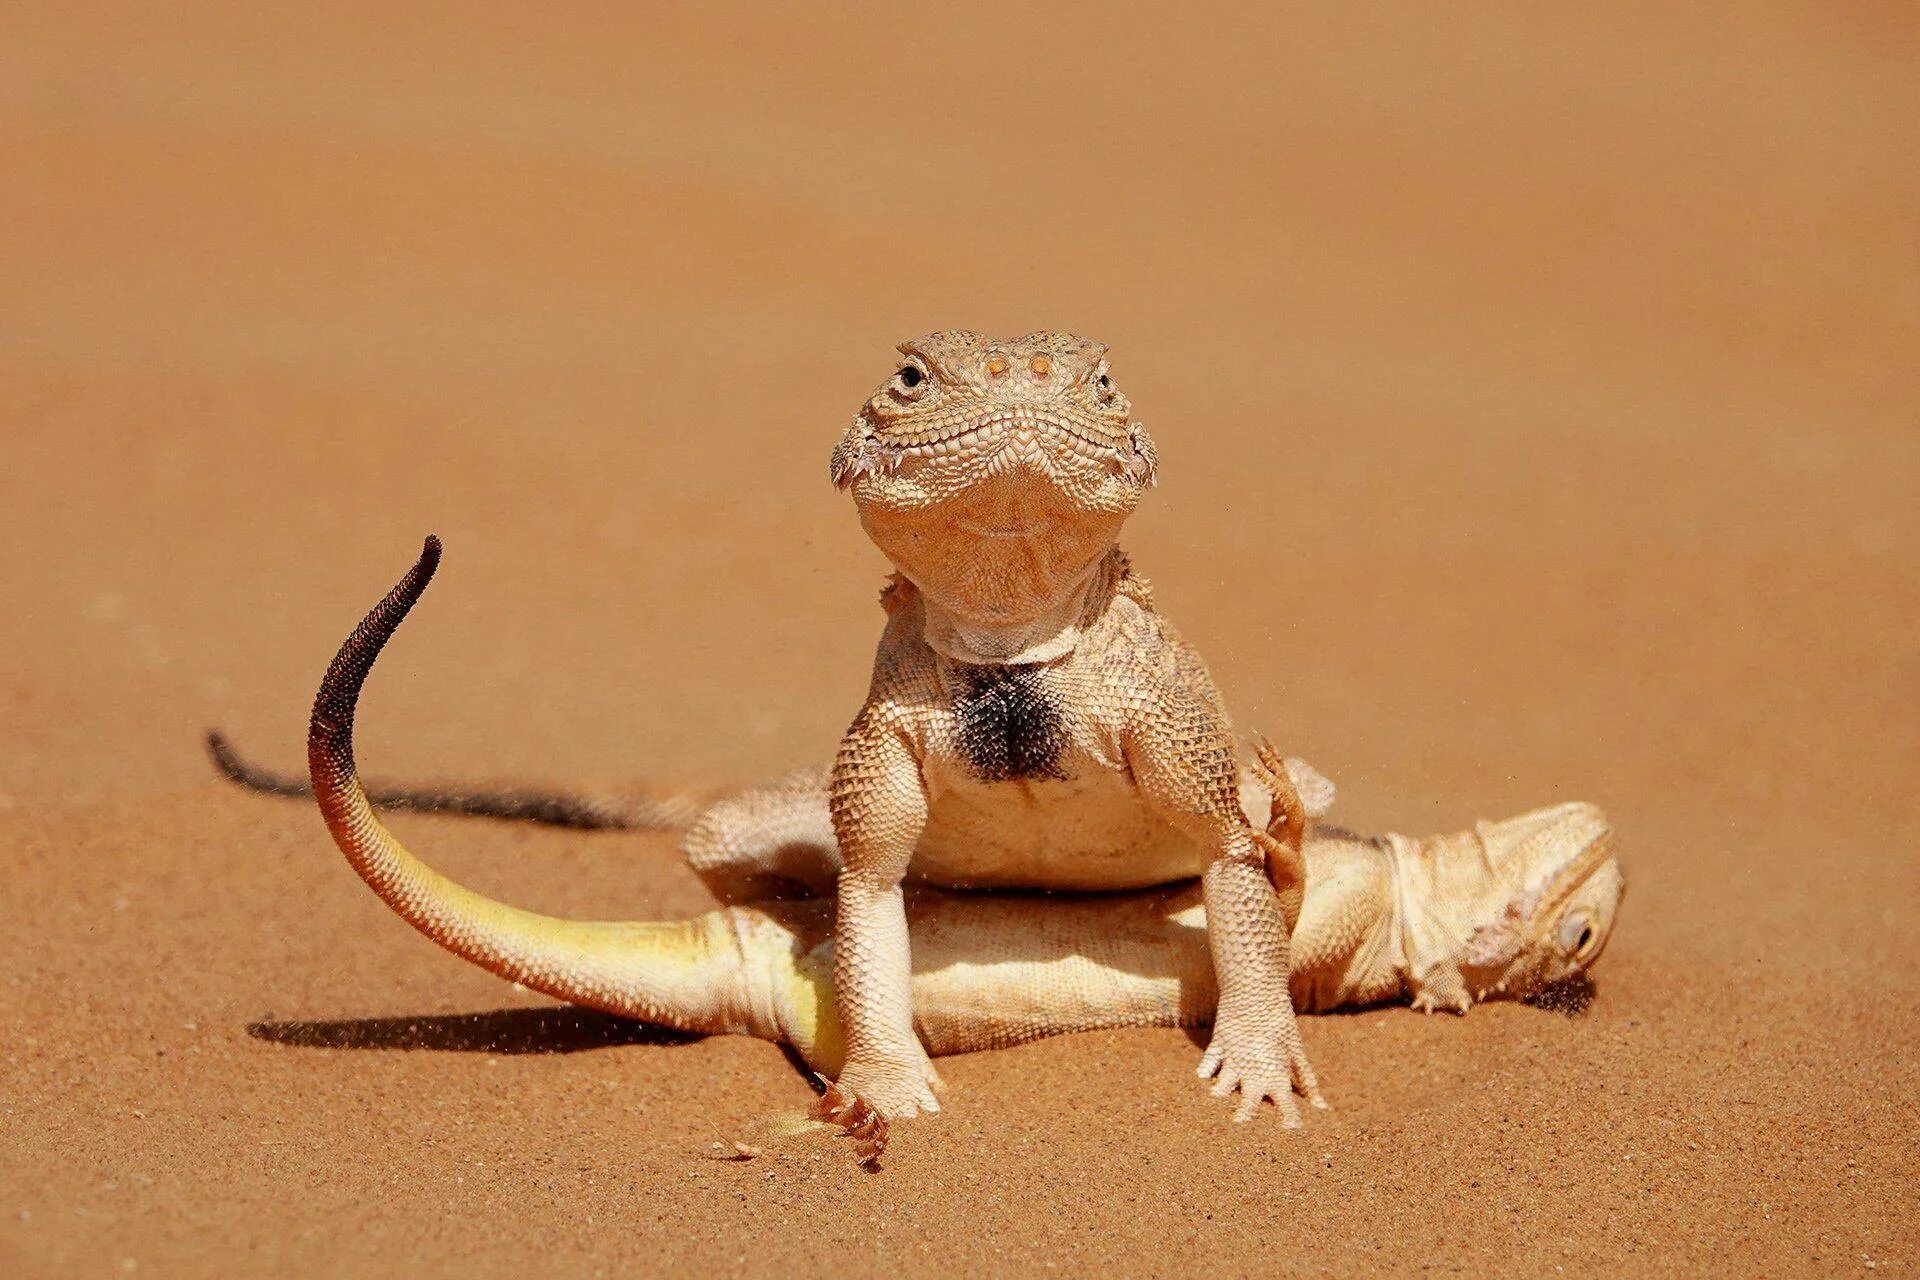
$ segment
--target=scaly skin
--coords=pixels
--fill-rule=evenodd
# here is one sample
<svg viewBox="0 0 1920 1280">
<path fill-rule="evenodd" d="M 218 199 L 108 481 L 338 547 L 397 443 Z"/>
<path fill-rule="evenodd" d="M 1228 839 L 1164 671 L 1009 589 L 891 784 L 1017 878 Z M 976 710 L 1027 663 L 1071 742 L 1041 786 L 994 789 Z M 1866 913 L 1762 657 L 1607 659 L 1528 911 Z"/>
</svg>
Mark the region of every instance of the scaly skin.
<svg viewBox="0 0 1920 1280">
<path fill-rule="evenodd" d="M 1234 741 L 1222 700 L 1199 657 L 1153 609 L 1149 593 L 1115 545 L 1119 529 L 1156 475 L 1154 447 L 1109 376 L 1104 346 L 1052 331 L 1004 341 L 965 331 L 942 331 L 902 344 L 899 371 L 866 402 L 831 457 L 834 482 L 852 493 L 867 533 L 898 569 L 867 700 L 841 743 L 828 790 L 839 854 L 835 986 L 847 1057 L 838 1082 L 892 1118 L 937 1110 L 935 1072 L 914 1030 L 906 884 L 1061 890 L 1145 888 L 1201 876 L 1219 997 L 1214 1033 L 1199 1069 L 1220 1094 L 1241 1093 L 1236 1119 L 1247 1120 L 1270 1098 L 1290 1126 L 1300 1123 L 1294 1089 L 1323 1106 L 1292 1012 L 1288 936 L 1305 892 L 1300 851 L 1251 823 L 1240 805 Z"/>
<path fill-rule="evenodd" d="M 381 824 L 357 778 L 351 733 L 360 689 L 379 651 L 420 595 L 439 560 L 439 543 L 430 539 L 420 561 L 344 643 L 316 698 L 308 748 L 312 786 L 330 831 L 353 868 L 394 911 L 442 947 L 502 977 L 570 1002 L 690 1032 L 748 1034 L 791 1045 L 822 1074 L 842 1073 L 849 1046 L 836 1010 L 833 904 L 824 898 L 737 903 L 684 922 L 570 922 L 512 908 L 457 885 L 420 862 Z M 1610 937 L 1624 887 L 1606 820 L 1592 805 L 1566 804 L 1445 837 L 1367 839 L 1321 825 L 1304 839 L 1305 893 L 1292 941 L 1291 1006 L 1307 1012 L 1401 1000 L 1464 1011 L 1475 999 L 1525 996 L 1591 967 Z M 1202 888 L 1191 881 L 1142 892 L 1094 895 L 953 894 L 917 885 L 903 895 L 913 958 L 911 1025 L 925 1053 L 940 1055 L 1009 1045 L 1057 1033 L 1113 1026 L 1199 1026 L 1214 1020 L 1218 1002 Z M 687 839 L 708 882 L 735 891 L 770 885 L 827 888 L 838 872 L 824 779 L 800 775 L 780 786 L 735 797 L 706 812 Z M 1256 762 L 1287 811 L 1269 822 L 1291 843 L 1304 816 L 1271 755 Z M 1303 766 L 1289 763 L 1308 795 L 1327 799 L 1331 787 Z M 1248 807 L 1264 803 L 1257 788 L 1249 788 Z"/>
</svg>

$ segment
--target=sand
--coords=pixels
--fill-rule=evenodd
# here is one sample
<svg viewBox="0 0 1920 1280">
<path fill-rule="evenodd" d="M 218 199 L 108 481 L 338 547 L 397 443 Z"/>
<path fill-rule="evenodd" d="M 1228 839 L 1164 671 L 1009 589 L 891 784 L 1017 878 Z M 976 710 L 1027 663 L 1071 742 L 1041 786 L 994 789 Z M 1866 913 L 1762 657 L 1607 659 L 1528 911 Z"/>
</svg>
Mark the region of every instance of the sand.
<svg viewBox="0 0 1920 1280">
<path fill-rule="evenodd" d="M 10 1275 L 1177 1274 L 1902 1274 L 1916 1265 L 1920 693 L 1914 14 L 1907 6 L 1338 8 L 1260 20 L 1244 5 L 1124 18 L 1099 7 L 655 12 L 522 6 L 37 6 L 0 22 L 0 876 L 0 1270 Z M 947 1112 L 904 1128 L 877 1176 L 822 1139 L 727 1164 L 709 1148 L 808 1096 L 779 1050 L 748 1040 L 687 1041 L 552 1007 L 443 955 L 392 917 L 345 868 L 309 808 L 214 782 L 197 739 L 213 723 L 274 765 L 298 767 L 307 703 L 328 655 L 433 530 L 448 543 L 443 575 L 369 687 L 362 758 L 383 774 L 742 785 L 826 756 L 865 688 L 882 563 L 825 477 L 829 445 L 905 335 L 951 324 L 1094 333 L 1162 448 L 1162 480 L 1126 537 L 1166 611 L 1211 660 L 1237 716 L 1337 778 L 1346 822 L 1418 833 L 1576 797 L 1603 803 L 1618 825 L 1632 888 L 1585 1013 L 1487 1006 L 1462 1019 L 1384 1010 L 1311 1022 L 1307 1042 L 1337 1110 L 1300 1132 L 1227 1124 L 1177 1031 L 1092 1034 L 949 1062 Z M 708 901 L 663 835 L 585 835 L 416 817 L 396 824 L 431 861 L 494 894 L 543 910 L 628 919 L 689 914 Z"/>
</svg>

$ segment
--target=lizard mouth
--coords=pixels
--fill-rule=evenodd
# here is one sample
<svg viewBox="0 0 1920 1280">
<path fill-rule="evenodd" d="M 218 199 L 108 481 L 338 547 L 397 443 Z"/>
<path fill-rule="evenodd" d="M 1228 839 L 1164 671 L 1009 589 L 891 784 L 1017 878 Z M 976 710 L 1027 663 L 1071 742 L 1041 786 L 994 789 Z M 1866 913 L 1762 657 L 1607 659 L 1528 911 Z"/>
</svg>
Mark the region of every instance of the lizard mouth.
<svg viewBox="0 0 1920 1280">
<path fill-rule="evenodd" d="M 938 426 L 885 439 L 885 445 L 902 457 L 928 459 L 955 456 L 989 447 L 1012 435 L 1051 439 L 1076 455 L 1092 460 L 1110 461 L 1123 455 L 1126 441 L 1060 415 L 1014 410 L 985 415 L 950 426 Z"/>
<path fill-rule="evenodd" d="M 1155 468 L 1150 446 L 1143 448 L 1138 431 L 1130 422 L 1116 430 L 1096 417 L 1052 408 L 1005 409 L 967 417 L 949 416 L 923 420 L 877 420 L 870 412 L 834 453 L 831 478 L 844 490 L 865 476 L 907 477 L 924 469 L 943 486 L 1021 469 L 1035 469 L 1061 482 L 1087 483 L 1093 477 L 1117 476 L 1143 489 L 1152 485 Z M 1008 530 L 1004 536 L 1017 537 L 1025 530 Z M 998 532 L 991 526 L 982 533 Z"/>
<path fill-rule="evenodd" d="M 955 526 L 967 534 L 990 539 L 1022 539 L 1031 537 L 1038 533 L 1041 527 L 1038 523 L 1020 526 L 997 527 L 956 518 L 954 522 Z"/>
</svg>

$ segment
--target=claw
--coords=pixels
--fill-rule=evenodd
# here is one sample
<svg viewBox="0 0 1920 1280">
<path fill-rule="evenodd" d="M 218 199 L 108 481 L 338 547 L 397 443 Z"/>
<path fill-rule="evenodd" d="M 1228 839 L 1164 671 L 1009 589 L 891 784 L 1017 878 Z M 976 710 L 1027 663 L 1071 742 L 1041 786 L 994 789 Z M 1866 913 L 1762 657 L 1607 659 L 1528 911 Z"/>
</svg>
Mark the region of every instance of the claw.
<svg viewBox="0 0 1920 1280">
<path fill-rule="evenodd" d="M 855 1139 L 855 1152 L 861 1165 L 874 1165 L 886 1148 L 889 1136 L 888 1121 L 867 1102 L 851 1091 L 823 1080 L 825 1091 L 814 1105 L 813 1114 L 815 1118 L 841 1128 L 844 1134 Z"/>
</svg>

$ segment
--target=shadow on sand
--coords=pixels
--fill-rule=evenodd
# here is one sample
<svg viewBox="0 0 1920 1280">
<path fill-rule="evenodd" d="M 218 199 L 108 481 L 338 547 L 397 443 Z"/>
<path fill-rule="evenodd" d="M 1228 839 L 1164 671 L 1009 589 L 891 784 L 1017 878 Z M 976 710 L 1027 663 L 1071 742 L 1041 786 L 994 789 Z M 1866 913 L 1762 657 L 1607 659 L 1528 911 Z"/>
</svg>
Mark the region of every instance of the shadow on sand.
<svg viewBox="0 0 1920 1280">
<path fill-rule="evenodd" d="M 589 1009 L 560 1005 L 506 1008 L 472 1013 L 327 1020 L 280 1020 L 269 1017 L 246 1025 L 247 1035 L 263 1042 L 306 1048 L 523 1054 L 562 1054 L 632 1045 L 673 1046 L 693 1043 L 703 1036 L 657 1027 Z M 1584 1016 L 1597 998 L 1598 988 L 1589 976 L 1581 975 L 1526 997 L 1525 1004 L 1573 1018 Z M 1183 1030 L 1197 1047 L 1204 1047 L 1212 1033 L 1209 1026 L 1190 1026 Z M 802 1074 L 812 1079 L 812 1073 L 790 1047 L 782 1045 L 783 1052 Z M 1367 1012 L 1363 1010 L 1339 1010 L 1336 1014 Z"/>
<path fill-rule="evenodd" d="M 490 1053 L 499 1054 L 561 1054 L 631 1045 L 682 1045 L 698 1040 L 699 1036 L 664 1029 L 591 1010 L 566 1006 L 508 1008 L 461 1014 L 304 1021 L 265 1019 L 247 1025 L 247 1035 L 266 1042 L 309 1048 Z"/>
<path fill-rule="evenodd" d="M 1582 1017 L 1588 1012 L 1598 995 L 1597 985 L 1591 977 L 1583 973 L 1541 990 L 1525 998 L 1524 1003 L 1532 1007 L 1549 1010 L 1571 1018 Z"/>
</svg>

